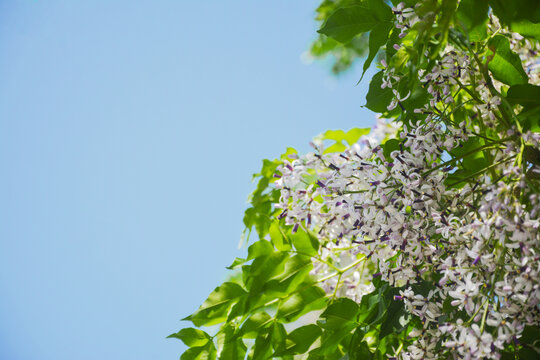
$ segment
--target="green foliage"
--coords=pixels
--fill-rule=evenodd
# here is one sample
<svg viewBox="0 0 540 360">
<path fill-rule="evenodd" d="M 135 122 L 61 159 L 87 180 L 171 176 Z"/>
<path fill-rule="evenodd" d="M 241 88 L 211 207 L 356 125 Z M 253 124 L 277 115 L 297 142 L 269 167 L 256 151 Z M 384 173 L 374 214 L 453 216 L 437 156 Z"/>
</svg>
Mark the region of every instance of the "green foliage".
<svg viewBox="0 0 540 360">
<path fill-rule="evenodd" d="M 403 2 L 409 7 L 416 6 L 415 11 L 421 19 L 401 33 L 394 25 L 400 10 L 393 11 L 386 0 L 324 0 L 317 10 L 317 19 L 322 25 L 310 52 L 317 57 L 332 55 L 335 59 L 334 72 L 342 72 L 361 56 L 367 56 L 362 69 L 364 74 L 379 54 L 401 80 L 397 85 L 388 84 L 384 71 L 377 72 L 370 81 L 365 107 L 407 127 L 422 121 L 428 116 L 436 117 L 446 126 L 475 129 L 452 150 L 444 154 L 445 160 L 437 159 L 425 173 L 413 174 L 421 177 L 431 172 L 444 170 L 447 174 L 444 183 L 447 189 L 474 186 L 480 177 L 489 175 L 493 182 L 501 176 L 495 170 L 496 161 L 489 150 L 504 147 L 506 140 L 516 140 L 515 131 L 540 132 L 540 86 L 529 84 L 529 77 L 518 54 L 512 50 L 509 34 L 490 31 L 489 13 L 497 15 L 504 27 L 521 34 L 533 42 L 540 39 L 540 2 L 533 0 L 426 0 L 419 3 L 413 0 Z M 280 175 L 279 166 L 295 160 L 297 153 L 291 147 L 277 160 L 263 160 L 261 171 L 253 176 L 257 183 L 243 219 L 248 237 L 254 228 L 256 233 L 247 249 L 246 258 L 236 258 L 229 268 L 235 274 L 211 293 L 198 310 L 184 319 L 200 329 L 187 327 L 169 336 L 180 340 L 189 347 L 180 359 L 306 359 L 310 360 L 385 359 L 411 345 L 410 332 L 424 327 L 422 320 L 406 309 L 403 302 L 396 299 L 408 286 L 393 286 L 375 277 L 372 282 L 373 290 L 356 301 L 323 291 L 320 285 L 325 280 L 336 276 L 338 284 L 343 274 L 352 269 L 323 259 L 320 254 L 328 243 L 303 225 L 290 226 L 279 216 L 283 210 L 275 208 L 281 193 L 271 185 Z M 440 66 L 441 55 L 447 44 L 467 52 L 480 71 L 480 75 L 471 76 L 470 83 L 458 84 L 460 90 L 451 101 L 438 103 L 437 111 L 416 111 L 428 102 L 428 90 L 420 75 Z M 318 136 L 314 142 L 327 145 L 323 153 L 341 153 L 369 133 L 369 129 L 354 128 L 348 131 L 329 130 Z M 540 353 L 540 329 L 527 325 L 519 342 L 505 347 L 502 358 L 537 359 Z M 533 164 L 540 164 L 540 151 L 524 140 L 519 143 L 521 159 L 511 159 L 514 165 L 528 169 Z M 501 100 L 500 111 L 489 117 L 480 115 L 477 105 L 498 106 L 485 103 L 476 89 L 484 82 L 491 96 Z M 418 269 L 417 284 L 409 284 L 415 293 L 427 296 L 436 282 L 426 269 Z M 408 146 L 403 139 L 383 139 L 380 149 L 387 163 L 394 161 L 395 154 Z M 443 316 L 437 319 L 437 325 L 456 310 L 448 297 L 442 305 Z M 323 278 L 312 276 L 314 266 L 324 264 L 334 271 Z M 527 179 L 534 186 L 538 175 L 532 174 Z M 407 208 L 407 215 L 416 211 L 412 203 Z M 368 261 L 359 256 L 355 265 Z M 316 175 L 306 174 L 304 180 Z M 402 1 L 391 2 L 395 7 Z M 476 204 L 465 204 L 473 209 Z M 378 268 L 376 263 L 367 266 Z"/>
</svg>

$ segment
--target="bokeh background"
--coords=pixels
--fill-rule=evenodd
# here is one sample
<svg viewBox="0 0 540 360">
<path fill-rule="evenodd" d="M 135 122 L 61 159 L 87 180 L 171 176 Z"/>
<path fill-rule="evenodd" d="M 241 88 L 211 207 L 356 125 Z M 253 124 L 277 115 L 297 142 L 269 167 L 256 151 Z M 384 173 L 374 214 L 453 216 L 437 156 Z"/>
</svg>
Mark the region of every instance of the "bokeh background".
<svg viewBox="0 0 540 360">
<path fill-rule="evenodd" d="M 375 116 L 363 107 L 367 80 L 359 86 L 360 66 L 337 78 L 330 73 L 330 60 L 311 63 L 305 53 L 316 34 L 317 25 L 313 18 L 318 1 L 238 1 L 106 1 L 0 0 L 0 359 L 18 360 L 153 359 L 177 359 L 184 348 L 179 340 L 164 338 L 187 324 L 178 320 L 192 312 L 227 275 L 225 267 L 245 251 L 238 247 L 247 195 L 254 189 L 250 176 L 259 170 L 263 158 L 275 158 L 289 146 L 308 152 L 310 138 L 327 129 L 370 127 Z"/>
</svg>

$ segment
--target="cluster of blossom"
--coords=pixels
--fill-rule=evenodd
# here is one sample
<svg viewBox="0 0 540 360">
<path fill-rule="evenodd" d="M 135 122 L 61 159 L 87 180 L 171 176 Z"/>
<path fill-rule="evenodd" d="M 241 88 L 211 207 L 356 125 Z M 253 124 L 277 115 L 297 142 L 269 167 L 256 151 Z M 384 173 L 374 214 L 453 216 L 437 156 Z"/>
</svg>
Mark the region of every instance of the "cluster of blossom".
<svg viewBox="0 0 540 360">
<path fill-rule="evenodd" d="M 461 189 L 447 188 L 444 183 L 456 162 L 442 163 L 445 154 L 474 135 L 466 129 L 473 127 L 471 122 L 454 125 L 444 121 L 445 105 L 451 106 L 463 86 L 472 87 L 477 97 L 470 99 L 472 108 L 483 122 L 494 126 L 500 100 L 489 88 L 467 54 L 448 46 L 442 57 L 429 72 L 419 74 L 430 96 L 425 106 L 414 111 L 426 117 L 399 133 L 400 149 L 385 155 L 377 139 L 366 137 L 341 153 L 324 154 L 322 150 L 282 164 L 276 186 L 282 193 L 277 207 L 284 209 L 280 216 L 296 229 L 301 226 L 317 232 L 324 248 L 315 263 L 314 273 L 325 280 L 322 285 L 328 293 L 360 300 L 363 295 L 373 290 L 370 280 L 377 275 L 392 285 L 405 287 L 395 301 L 403 301 L 409 312 L 421 319 L 423 326 L 408 334 L 411 344 L 398 355 L 403 359 L 435 359 L 448 352 L 461 358 L 478 359 L 487 358 L 498 359 L 501 351 L 509 342 L 517 342 L 526 325 L 540 326 L 540 244 L 539 225 L 540 199 L 527 185 L 523 168 L 511 164 L 518 157 L 519 147 L 514 144 L 518 136 L 490 140 L 493 146 L 481 150 L 492 159 L 491 174 L 502 174 L 496 182 L 487 174 L 468 182 Z M 414 11 L 399 5 L 394 10 L 401 30 L 410 28 L 409 22 L 415 18 Z M 401 77 L 391 68 L 386 68 L 382 86 L 396 89 Z M 432 288 L 426 296 L 414 292 L 410 286 L 420 281 L 433 282 Z M 520 138 L 538 147 L 538 136 L 528 132 Z M 407 98 L 394 91 L 395 98 L 389 107 L 390 111 Z M 529 56 L 526 60 L 535 65 L 538 60 Z M 519 198 L 528 198 L 526 207 Z M 342 273 L 335 269 L 348 269 Z"/>
</svg>

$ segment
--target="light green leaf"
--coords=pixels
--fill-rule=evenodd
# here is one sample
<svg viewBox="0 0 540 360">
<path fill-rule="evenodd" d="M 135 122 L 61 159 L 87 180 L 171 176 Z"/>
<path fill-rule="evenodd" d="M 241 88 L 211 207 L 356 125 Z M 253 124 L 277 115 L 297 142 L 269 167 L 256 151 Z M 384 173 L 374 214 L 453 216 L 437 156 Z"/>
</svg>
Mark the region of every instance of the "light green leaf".
<svg viewBox="0 0 540 360">
<path fill-rule="evenodd" d="M 182 354 L 179 360 L 212 360 L 216 359 L 216 350 L 214 345 L 212 342 L 208 342 L 205 346 L 196 347 L 192 347 Z"/>
<path fill-rule="evenodd" d="M 249 317 L 244 323 L 241 328 L 241 333 L 243 337 L 248 338 L 256 338 L 261 328 L 266 326 L 271 323 L 272 319 L 266 312 L 258 312 Z"/>
<path fill-rule="evenodd" d="M 531 37 L 540 40 L 540 23 L 534 23 L 528 20 L 524 19 L 523 20 L 517 21 L 511 24 L 512 31 L 516 32 L 526 37 Z"/>
<path fill-rule="evenodd" d="M 237 267 L 238 266 L 243 264 L 248 261 L 248 260 L 236 257 L 233 262 L 230 266 L 226 267 L 227 269 L 231 270 Z"/>
<path fill-rule="evenodd" d="M 207 333 L 201 330 L 193 328 L 185 328 L 174 334 L 169 335 L 168 338 L 175 338 L 180 339 L 183 343 L 189 347 L 197 347 L 205 345 L 209 341 L 210 337 Z"/>
<path fill-rule="evenodd" d="M 314 235 L 301 229 L 297 229 L 299 230 L 295 233 L 289 235 L 290 240 L 298 252 L 302 254 L 309 255 L 315 255 L 318 253 L 319 245 L 317 237 Z"/>
<path fill-rule="evenodd" d="M 371 130 L 370 128 L 354 128 L 352 129 L 351 129 L 345 134 L 344 139 L 350 145 L 357 143 L 361 136 L 363 136 L 369 134 Z"/>
<path fill-rule="evenodd" d="M 248 249 L 248 255 L 247 260 L 251 260 L 259 257 L 267 255 L 273 252 L 274 252 L 274 248 L 272 244 L 268 241 L 263 239 L 256 242 L 251 245 Z"/>
</svg>

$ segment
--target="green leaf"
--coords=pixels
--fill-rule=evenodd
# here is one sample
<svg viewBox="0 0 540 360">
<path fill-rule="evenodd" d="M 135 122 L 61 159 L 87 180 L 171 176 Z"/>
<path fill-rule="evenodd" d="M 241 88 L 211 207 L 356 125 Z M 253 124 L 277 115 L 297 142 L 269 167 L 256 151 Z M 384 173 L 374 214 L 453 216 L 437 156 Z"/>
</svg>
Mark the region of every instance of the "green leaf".
<svg viewBox="0 0 540 360">
<path fill-rule="evenodd" d="M 517 21 L 511 24 L 512 31 L 516 32 L 526 37 L 536 38 L 535 39 L 540 41 L 540 23 L 534 23 L 528 20 L 522 19 L 524 20 Z"/>
<path fill-rule="evenodd" d="M 360 81 L 361 81 L 366 71 L 367 71 L 378 52 L 381 47 L 387 42 L 389 34 L 393 27 L 393 23 L 389 22 L 381 22 L 376 25 L 371 31 L 369 35 L 369 54 L 365 62 L 364 62 L 362 75 Z"/>
<path fill-rule="evenodd" d="M 308 351 L 312 344 L 320 337 L 322 333 L 321 328 L 314 324 L 310 324 L 298 328 L 294 330 L 288 335 L 287 342 L 288 344 L 286 349 L 278 354 L 278 356 L 283 355 L 298 354 L 302 354 Z"/>
<path fill-rule="evenodd" d="M 325 291 L 316 286 L 310 286 L 290 296 L 285 300 L 281 302 L 277 312 L 277 317 L 283 319 L 288 322 L 293 321 L 305 314 L 311 311 L 319 309 L 323 307 L 325 303 Z"/>
<path fill-rule="evenodd" d="M 509 85 L 526 84 L 528 81 L 528 77 L 523 69 L 521 61 L 518 55 L 511 51 L 509 42 L 507 38 L 501 35 L 496 35 L 487 43 L 490 50 L 488 56 L 493 58 L 489 62 L 488 67 L 495 79 Z"/>
<path fill-rule="evenodd" d="M 318 32 L 328 36 L 342 43 L 348 43 L 352 38 L 361 33 L 370 31 L 377 23 L 379 21 L 367 7 L 363 5 L 354 5 L 356 6 L 343 7 L 339 8 L 330 16 L 322 27 Z"/>
<path fill-rule="evenodd" d="M 403 302 L 393 300 L 390 304 L 387 311 L 387 315 L 386 319 L 382 322 L 379 335 L 381 339 L 391 334 L 398 334 L 405 329 L 409 321 L 410 315 L 406 310 L 404 306 Z"/>
<path fill-rule="evenodd" d="M 366 107 L 371 110 L 378 113 L 383 113 L 387 111 L 387 108 L 394 96 L 392 90 L 387 87 L 383 89 L 381 88 L 383 75 L 383 70 L 374 75 L 370 83 L 368 92 L 366 96 Z"/>
<path fill-rule="evenodd" d="M 278 352 L 282 351 L 285 347 L 285 341 L 287 337 L 287 333 L 285 329 L 284 325 L 277 321 L 272 324 L 271 330 L 270 330 L 272 335 L 271 338 L 271 342 L 273 349 L 277 352 Z"/>
<path fill-rule="evenodd" d="M 307 276 L 313 268 L 311 260 L 309 257 L 302 255 L 295 255 L 286 261 L 284 271 L 272 281 L 268 283 L 267 292 L 278 291 L 284 295 L 289 294 L 297 289 L 297 286 L 305 281 Z M 271 283 L 275 281 L 272 285 Z"/>
<path fill-rule="evenodd" d="M 530 326 L 525 326 L 524 331 L 523 329 L 522 337 L 519 339 L 521 343 L 526 344 L 533 346 L 536 342 L 540 342 L 540 327 L 536 326 L 532 326 L 528 325 Z"/>
<path fill-rule="evenodd" d="M 244 359 L 246 354 L 247 348 L 242 339 L 239 335 L 241 334 L 236 331 L 236 327 L 229 323 L 222 327 L 222 328 L 218 334 L 218 340 L 219 358 L 220 360 L 237 359 Z"/>
<path fill-rule="evenodd" d="M 300 229 L 295 233 L 289 235 L 290 240 L 298 252 L 302 254 L 314 256 L 314 255 L 318 254 L 319 245 L 317 237 L 309 232 Z"/>
<path fill-rule="evenodd" d="M 382 0 L 368 0 L 367 2 L 371 13 L 380 21 L 392 22 L 392 20 L 394 16 L 392 11 L 390 7 Z"/>
<path fill-rule="evenodd" d="M 536 0 L 490 0 L 490 4 L 496 16 L 498 17 L 507 24 L 512 24 L 517 21 L 525 19 L 535 23 L 540 23 L 540 3 Z"/>
<path fill-rule="evenodd" d="M 524 84 L 520 85 L 516 85 L 512 86 L 508 89 L 506 98 L 512 105 L 519 104 L 524 106 L 533 105 L 540 105 L 540 86 L 528 84 Z"/>
<path fill-rule="evenodd" d="M 183 343 L 189 347 L 196 347 L 205 345 L 209 341 L 210 337 L 207 333 L 201 330 L 193 328 L 185 328 L 174 334 L 169 335 L 168 338 L 175 338 L 180 339 Z"/>
<path fill-rule="evenodd" d="M 181 355 L 180 360 L 212 360 L 216 359 L 216 350 L 214 345 L 212 342 L 208 342 L 206 345 L 198 347 L 191 347 L 185 352 Z"/>
<path fill-rule="evenodd" d="M 243 296 L 247 294 L 245 290 L 238 284 L 231 282 L 225 282 L 214 290 L 205 301 L 201 307 L 193 314 L 185 319 L 193 322 L 197 326 L 217 324 L 225 320 L 229 308 Z"/>
<path fill-rule="evenodd" d="M 457 13 L 457 17 L 458 21 L 463 27 L 471 42 L 477 42 L 486 38 L 487 34 L 487 26 L 489 6 L 487 0 L 462 0 L 459 5 Z"/>
<path fill-rule="evenodd" d="M 275 251 L 273 246 L 269 241 L 265 240 L 259 240 L 251 245 L 248 249 L 248 255 L 247 260 L 251 260 L 256 258 L 270 254 Z"/>
<path fill-rule="evenodd" d="M 241 328 L 241 333 L 243 337 L 248 338 L 256 338 L 261 328 L 268 326 L 271 323 L 272 319 L 266 312 L 258 312 L 249 317 L 244 323 Z"/>
<path fill-rule="evenodd" d="M 237 267 L 238 266 L 243 264 L 248 261 L 248 260 L 236 257 L 235 258 L 233 262 L 230 266 L 226 267 L 227 269 L 231 270 Z"/>
<path fill-rule="evenodd" d="M 399 150 L 399 146 L 400 142 L 398 139 L 389 139 L 389 140 L 385 142 L 382 146 L 383 150 L 383 153 L 387 161 L 392 161 L 391 154 L 394 150 L 395 151 Z"/>
<path fill-rule="evenodd" d="M 490 4 L 496 16 L 504 23 L 510 26 L 511 30 L 519 33 L 524 36 L 540 39 L 540 2 L 536 0 L 490 0 Z"/>
<path fill-rule="evenodd" d="M 353 359 L 357 359 L 368 360 L 373 359 L 373 355 L 370 350 L 368 345 L 365 341 L 361 341 L 356 343 L 351 344 L 350 357 Z"/>
<path fill-rule="evenodd" d="M 252 360 L 268 360 L 271 356 L 271 333 L 262 333 L 256 338 L 253 350 L 253 355 Z"/>
<path fill-rule="evenodd" d="M 288 251 L 292 248 L 291 247 L 288 240 L 284 235 L 281 229 L 278 221 L 274 221 L 270 226 L 269 231 L 270 238 L 272 243 L 277 250 L 280 251 Z"/>
<path fill-rule="evenodd" d="M 344 136 L 344 140 L 350 145 L 357 143 L 361 136 L 363 136 L 369 134 L 371 130 L 370 128 L 353 128 L 348 131 Z"/>
<path fill-rule="evenodd" d="M 339 298 L 328 307 L 321 315 L 324 320 L 319 322 L 320 326 L 326 329 L 340 329 L 346 327 L 354 328 L 357 324 L 357 317 L 359 310 L 358 304 L 352 300 L 347 298 Z"/>
<path fill-rule="evenodd" d="M 345 140 L 350 146 L 357 142 L 360 137 L 367 134 L 371 131 L 369 128 L 353 128 L 346 133 L 342 130 L 328 130 L 324 133 L 317 136 L 316 139 L 320 141 L 330 140 L 336 142 L 325 150 L 324 153 L 329 153 L 342 152 L 347 148 L 343 143 Z"/>
</svg>

